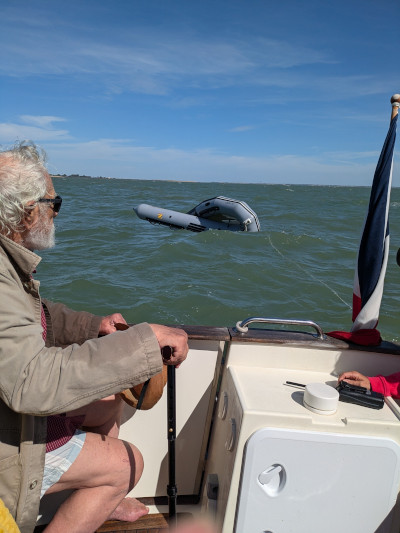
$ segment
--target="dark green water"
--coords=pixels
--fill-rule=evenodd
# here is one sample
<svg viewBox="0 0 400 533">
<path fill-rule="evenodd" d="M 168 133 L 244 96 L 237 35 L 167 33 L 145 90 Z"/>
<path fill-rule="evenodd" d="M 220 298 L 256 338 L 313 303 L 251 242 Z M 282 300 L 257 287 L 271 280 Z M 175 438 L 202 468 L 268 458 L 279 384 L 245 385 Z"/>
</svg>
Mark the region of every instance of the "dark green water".
<svg viewBox="0 0 400 533">
<path fill-rule="evenodd" d="M 315 320 L 326 331 L 337 329 L 350 330 L 353 276 L 360 235 L 369 199 L 369 188 L 245 184 L 193 183 L 75 178 L 54 178 L 56 190 L 63 198 L 62 210 L 57 218 L 57 246 L 44 253 L 37 275 L 42 284 L 42 295 L 54 300 L 63 302 L 75 309 L 84 309 L 99 314 L 121 311 L 128 322 L 145 321 L 172 324 L 234 326 L 238 320 L 253 316 Z M 201 201 L 217 195 L 223 195 L 247 202 L 260 218 L 262 232 L 253 234 L 210 231 L 198 234 L 153 225 L 137 218 L 132 208 L 140 202 L 185 212 Z M 400 243 L 400 189 L 393 189 L 390 214 L 391 248 L 379 326 L 385 340 L 400 340 L 400 269 L 394 260 Z"/>
</svg>

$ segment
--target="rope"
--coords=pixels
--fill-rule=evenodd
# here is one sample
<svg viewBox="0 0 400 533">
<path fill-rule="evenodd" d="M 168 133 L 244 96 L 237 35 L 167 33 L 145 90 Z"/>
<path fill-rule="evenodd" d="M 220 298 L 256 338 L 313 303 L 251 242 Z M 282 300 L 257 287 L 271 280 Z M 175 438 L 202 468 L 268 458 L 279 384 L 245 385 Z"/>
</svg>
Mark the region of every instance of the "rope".
<svg viewBox="0 0 400 533">
<path fill-rule="evenodd" d="M 273 243 L 270 234 L 268 237 L 271 247 L 286 261 L 290 263 L 303 272 L 312 279 L 317 282 L 324 286 L 330 291 L 346 306 L 350 309 L 352 309 L 351 305 L 341 298 L 341 296 L 325 282 L 318 278 L 314 275 L 308 270 L 303 267 L 297 262 L 295 262 L 287 258 Z"/>
</svg>

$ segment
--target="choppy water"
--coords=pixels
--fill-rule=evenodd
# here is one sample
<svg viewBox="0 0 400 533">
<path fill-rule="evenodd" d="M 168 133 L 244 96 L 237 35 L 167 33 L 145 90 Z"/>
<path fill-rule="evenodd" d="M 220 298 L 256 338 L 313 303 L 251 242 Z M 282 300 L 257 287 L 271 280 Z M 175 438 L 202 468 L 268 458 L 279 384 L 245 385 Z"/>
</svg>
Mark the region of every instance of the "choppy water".
<svg viewBox="0 0 400 533">
<path fill-rule="evenodd" d="M 233 326 L 239 320 L 252 316 L 305 319 L 317 321 L 326 332 L 335 329 L 350 330 L 353 276 L 360 235 L 369 199 L 369 188 L 246 184 L 192 183 L 157 181 L 68 178 L 54 178 L 56 190 L 63 198 L 63 206 L 57 221 L 57 246 L 43 253 L 37 276 L 42 282 L 41 295 L 57 301 L 62 301 L 74 309 L 84 309 L 101 315 L 120 310 L 128 322 L 148 321 L 170 324 Z M 141 202 L 185 212 L 202 201 L 217 195 L 222 195 L 247 202 L 259 217 L 262 229 L 260 233 L 236 233 L 224 231 L 208 231 L 200 234 L 153 225 L 137 218 L 132 208 Z M 389 341 L 400 339 L 400 269 L 394 260 L 400 243 L 400 189 L 393 189 L 390 214 L 391 248 L 379 326 L 382 336 Z"/>
</svg>

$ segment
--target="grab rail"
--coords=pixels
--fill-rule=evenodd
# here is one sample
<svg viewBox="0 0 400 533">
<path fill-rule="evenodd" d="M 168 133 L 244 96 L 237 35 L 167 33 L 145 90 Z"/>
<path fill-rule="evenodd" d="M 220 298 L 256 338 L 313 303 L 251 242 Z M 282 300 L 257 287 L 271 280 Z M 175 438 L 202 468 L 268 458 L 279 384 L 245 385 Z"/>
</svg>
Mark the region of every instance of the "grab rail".
<svg viewBox="0 0 400 533">
<path fill-rule="evenodd" d="M 264 323 L 271 324 L 288 325 L 305 326 L 309 326 L 315 329 L 317 333 L 320 340 L 323 340 L 325 337 L 322 328 L 316 323 L 312 321 L 304 320 L 278 319 L 273 318 L 251 317 L 242 321 L 237 322 L 236 327 L 237 331 L 243 334 L 248 332 L 248 325 L 252 323 Z"/>
</svg>

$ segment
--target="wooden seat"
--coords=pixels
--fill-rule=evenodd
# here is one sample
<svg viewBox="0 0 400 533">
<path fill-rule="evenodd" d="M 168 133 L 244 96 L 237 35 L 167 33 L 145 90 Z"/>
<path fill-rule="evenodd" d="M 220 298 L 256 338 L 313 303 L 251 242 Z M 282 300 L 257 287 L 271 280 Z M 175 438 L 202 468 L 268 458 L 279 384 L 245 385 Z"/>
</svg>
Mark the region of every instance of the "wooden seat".
<svg viewBox="0 0 400 533">
<path fill-rule="evenodd" d="M 95 533 L 165 533 L 168 529 L 168 514 L 157 513 L 159 514 L 149 514 L 139 519 L 133 523 L 113 520 L 105 522 Z M 191 517 L 190 513 L 178 513 L 177 520 Z M 35 528 L 34 533 L 42 533 L 47 525 L 42 525 Z"/>
<path fill-rule="evenodd" d="M 168 528 L 168 514 L 150 514 L 142 517 L 133 523 L 117 521 L 108 521 L 95 532 L 98 533 L 160 533 Z"/>
</svg>

